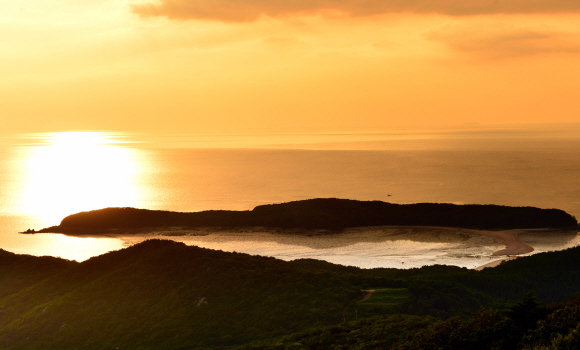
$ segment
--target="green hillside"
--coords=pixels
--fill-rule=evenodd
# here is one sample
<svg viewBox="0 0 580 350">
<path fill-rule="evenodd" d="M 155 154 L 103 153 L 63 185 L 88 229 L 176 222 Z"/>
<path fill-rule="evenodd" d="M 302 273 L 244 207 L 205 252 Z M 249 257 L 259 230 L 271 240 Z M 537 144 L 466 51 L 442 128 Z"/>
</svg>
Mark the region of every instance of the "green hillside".
<svg viewBox="0 0 580 350">
<path fill-rule="evenodd" d="M 271 258 L 204 249 L 170 241 L 152 240 L 118 251 L 109 253 L 78 263 L 54 258 L 23 256 L 0 251 L 0 349 L 11 349 L 267 349 L 475 349 L 473 342 L 484 344 L 479 348 L 526 349 L 535 344 L 550 348 L 556 338 L 559 345 L 574 342 L 580 318 L 580 302 L 570 297 L 580 292 L 580 247 L 559 252 L 543 253 L 506 262 L 498 267 L 477 271 L 447 266 L 434 266 L 408 270 L 386 269 L 357 269 L 314 260 L 283 261 Z M 360 301 L 368 293 L 362 290 L 375 290 L 368 300 Z"/>
</svg>

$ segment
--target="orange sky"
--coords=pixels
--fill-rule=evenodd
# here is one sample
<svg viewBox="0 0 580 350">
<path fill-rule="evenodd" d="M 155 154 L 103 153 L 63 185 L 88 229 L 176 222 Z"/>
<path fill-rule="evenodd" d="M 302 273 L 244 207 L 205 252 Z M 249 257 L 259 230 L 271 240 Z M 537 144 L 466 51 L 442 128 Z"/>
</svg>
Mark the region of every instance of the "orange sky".
<svg viewBox="0 0 580 350">
<path fill-rule="evenodd" d="M 379 0 L 160 0 L 149 3 L 126 0 L 3 0 L 0 10 L 0 117 L 3 132 L 42 132 L 76 130 L 107 130 L 152 132 L 242 130 L 366 130 L 437 125 L 563 122 L 580 122 L 580 2 L 576 0 Z"/>
</svg>

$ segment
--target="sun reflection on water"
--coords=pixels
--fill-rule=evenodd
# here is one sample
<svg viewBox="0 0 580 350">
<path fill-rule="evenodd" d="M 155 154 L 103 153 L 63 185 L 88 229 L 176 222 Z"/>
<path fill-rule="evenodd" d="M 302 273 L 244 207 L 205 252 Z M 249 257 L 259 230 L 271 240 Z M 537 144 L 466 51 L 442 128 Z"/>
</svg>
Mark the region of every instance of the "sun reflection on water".
<svg viewBox="0 0 580 350">
<path fill-rule="evenodd" d="M 20 210 L 36 217 L 42 222 L 57 224 L 63 217 L 77 212 L 115 206 L 137 206 L 139 202 L 139 190 L 136 185 L 140 170 L 140 158 L 137 150 L 123 146 L 123 142 L 111 134 L 96 132 L 63 132 L 35 136 L 36 142 L 25 148 L 25 155 L 23 159 L 23 166 L 25 181 L 22 182 Z"/>
</svg>

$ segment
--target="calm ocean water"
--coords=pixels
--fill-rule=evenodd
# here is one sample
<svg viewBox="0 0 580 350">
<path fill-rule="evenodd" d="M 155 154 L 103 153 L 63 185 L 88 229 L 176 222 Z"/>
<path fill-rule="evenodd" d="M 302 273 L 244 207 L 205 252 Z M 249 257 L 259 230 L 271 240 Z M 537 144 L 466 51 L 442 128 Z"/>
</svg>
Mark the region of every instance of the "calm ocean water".
<svg viewBox="0 0 580 350">
<path fill-rule="evenodd" d="M 562 209 L 580 218 L 580 125 L 545 126 L 491 128 L 472 126 L 459 129 L 381 133 L 363 133 L 219 135 L 195 134 L 157 136 L 93 133 L 30 135 L 9 135 L 0 140 L 0 248 L 17 253 L 60 256 L 70 259 L 83 260 L 110 250 L 122 248 L 127 243 L 117 239 L 75 238 L 58 235 L 18 235 L 18 231 L 57 225 L 64 216 L 80 211 L 115 206 L 123 206 L 180 211 L 219 209 L 246 210 L 258 205 L 319 197 L 334 197 L 364 200 L 379 200 L 401 203 L 431 202 L 493 204 Z"/>
</svg>

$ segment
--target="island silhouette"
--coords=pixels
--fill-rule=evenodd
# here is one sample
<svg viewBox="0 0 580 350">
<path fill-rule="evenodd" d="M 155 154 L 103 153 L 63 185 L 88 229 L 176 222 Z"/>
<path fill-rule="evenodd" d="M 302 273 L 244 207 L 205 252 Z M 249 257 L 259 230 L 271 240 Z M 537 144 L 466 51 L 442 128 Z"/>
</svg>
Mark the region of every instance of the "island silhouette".
<svg viewBox="0 0 580 350">
<path fill-rule="evenodd" d="M 265 227 L 287 229 L 317 229 L 337 231 L 352 227 L 379 226 L 393 225 L 400 226 L 439 226 L 487 230 L 504 229 L 557 228 L 574 227 L 578 225 L 576 218 L 562 210 L 556 209 L 543 209 L 532 207 L 515 207 L 495 205 L 481 205 L 477 204 L 461 205 L 442 203 L 397 204 L 380 201 L 366 201 L 332 198 L 318 198 L 277 204 L 261 205 L 246 211 L 212 210 L 196 212 L 177 212 L 131 208 L 108 208 L 77 213 L 65 217 L 58 226 L 54 226 L 36 231 L 30 229 L 28 233 L 71 233 L 80 234 L 109 229 L 140 229 L 174 227 L 217 227 L 221 228 L 244 227 Z"/>
</svg>

